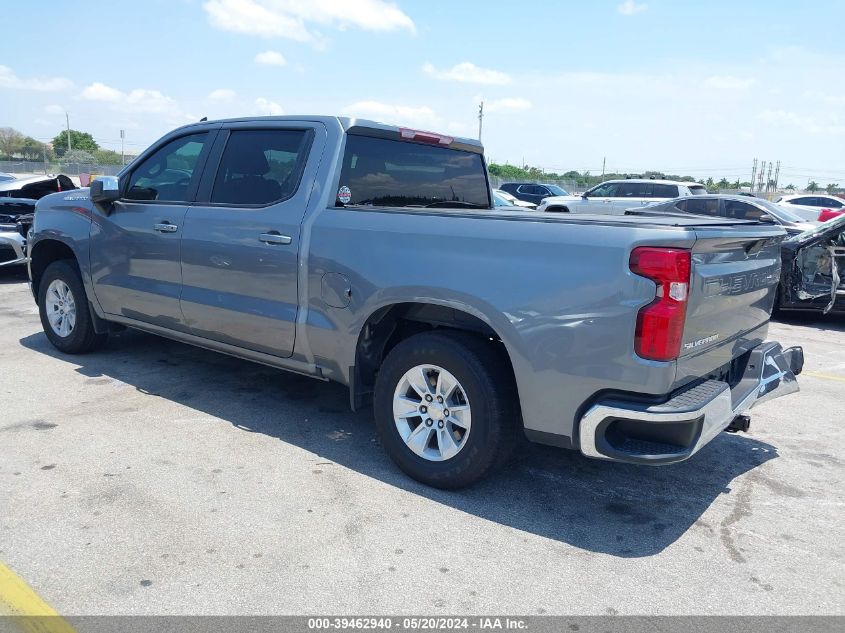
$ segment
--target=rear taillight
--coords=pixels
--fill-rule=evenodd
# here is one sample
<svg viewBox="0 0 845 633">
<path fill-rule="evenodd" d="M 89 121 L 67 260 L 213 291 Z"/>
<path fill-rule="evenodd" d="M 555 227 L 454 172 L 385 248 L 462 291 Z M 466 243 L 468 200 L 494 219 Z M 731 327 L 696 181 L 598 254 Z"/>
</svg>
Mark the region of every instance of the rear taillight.
<svg viewBox="0 0 845 633">
<path fill-rule="evenodd" d="M 819 222 L 825 222 L 837 217 L 843 215 L 842 211 L 835 210 L 828 208 L 823 208 L 820 212 L 818 219 Z"/>
<path fill-rule="evenodd" d="M 657 286 L 654 300 L 638 312 L 635 336 L 635 351 L 639 357 L 651 360 L 664 361 L 674 360 L 679 356 L 682 340 L 689 288 L 691 261 L 690 252 L 682 249 L 651 247 L 641 247 L 633 249 L 629 262 L 630 270 L 634 273 L 652 280 Z"/>
</svg>

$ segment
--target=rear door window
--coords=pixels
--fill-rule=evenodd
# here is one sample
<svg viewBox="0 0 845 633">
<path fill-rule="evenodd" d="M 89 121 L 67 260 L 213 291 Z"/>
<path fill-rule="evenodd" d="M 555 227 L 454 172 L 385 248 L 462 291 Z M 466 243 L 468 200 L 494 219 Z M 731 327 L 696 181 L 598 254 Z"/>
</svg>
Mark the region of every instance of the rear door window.
<svg viewBox="0 0 845 633">
<path fill-rule="evenodd" d="M 297 191 L 313 136 L 312 130 L 301 130 L 268 129 L 264 130 L 237 130 L 230 133 L 218 168 L 213 187 L 210 202 L 220 204 L 254 206 L 264 206 L 290 198 Z"/>
<path fill-rule="evenodd" d="M 692 197 L 680 201 L 675 204 L 676 208 L 684 212 L 698 215 L 713 216 L 720 216 L 720 205 L 718 199 L 714 199 L 692 198 Z"/>
<path fill-rule="evenodd" d="M 347 140 L 336 202 L 336 206 L 361 205 L 404 207 L 447 207 L 452 202 L 457 206 L 490 208 L 490 193 L 482 156 L 474 152 L 396 140 L 349 134 Z"/>
<path fill-rule="evenodd" d="M 690 185 L 689 188 L 692 195 L 707 195 L 707 190 L 705 186 L 699 185 Z"/>
<path fill-rule="evenodd" d="M 732 200 L 725 200 L 725 216 L 729 218 L 736 219 L 759 221 L 766 213 L 761 209 L 753 205 L 744 202 Z"/>
<path fill-rule="evenodd" d="M 658 198 L 664 198 L 669 199 L 678 197 L 679 193 L 677 185 L 654 183 L 652 188 L 651 197 Z"/>
</svg>

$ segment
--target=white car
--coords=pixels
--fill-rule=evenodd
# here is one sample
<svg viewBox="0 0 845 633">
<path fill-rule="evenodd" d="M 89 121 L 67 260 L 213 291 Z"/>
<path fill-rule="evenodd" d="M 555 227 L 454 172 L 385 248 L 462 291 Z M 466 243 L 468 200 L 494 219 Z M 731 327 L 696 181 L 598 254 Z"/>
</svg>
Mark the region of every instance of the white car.
<svg viewBox="0 0 845 633">
<path fill-rule="evenodd" d="M 538 206 L 530 202 L 524 201 L 517 198 L 511 194 L 501 189 L 494 189 L 493 193 L 508 202 L 512 206 L 521 207 L 529 209 L 536 209 Z"/>
<path fill-rule="evenodd" d="M 845 212 L 845 200 L 832 195 L 824 194 L 794 194 L 778 197 L 774 203 L 790 208 L 795 212 L 809 220 L 817 220 L 822 209 L 830 209 L 836 212 Z"/>
<path fill-rule="evenodd" d="M 625 210 L 637 204 L 644 206 L 680 197 L 707 194 L 706 187 L 700 183 L 644 179 L 627 179 L 605 181 L 581 195 L 557 196 L 545 198 L 538 207 L 539 212 L 558 212 L 623 215 Z"/>
</svg>

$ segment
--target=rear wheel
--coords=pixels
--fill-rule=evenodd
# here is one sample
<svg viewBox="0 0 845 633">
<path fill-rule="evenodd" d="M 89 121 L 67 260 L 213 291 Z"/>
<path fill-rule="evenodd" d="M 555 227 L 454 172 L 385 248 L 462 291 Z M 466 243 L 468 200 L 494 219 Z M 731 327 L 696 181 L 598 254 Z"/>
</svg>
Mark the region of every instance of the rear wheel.
<svg viewBox="0 0 845 633">
<path fill-rule="evenodd" d="M 39 283 L 39 295 L 38 306 L 43 329 L 51 343 L 60 351 L 71 354 L 85 353 L 99 347 L 107 339 L 107 334 L 98 334 L 94 329 L 83 284 L 78 272 L 70 261 L 60 260 L 49 265 L 44 272 Z"/>
<path fill-rule="evenodd" d="M 389 354 L 380 369 L 375 388 L 375 415 L 377 429 L 383 446 L 395 463 L 406 473 L 415 479 L 431 486 L 450 489 L 463 487 L 476 482 L 505 461 L 519 441 L 519 408 L 515 386 L 503 356 L 493 343 L 480 337 L 460 332 L 428 332 L 413 336 L 398 344 Z"/>
</svg>

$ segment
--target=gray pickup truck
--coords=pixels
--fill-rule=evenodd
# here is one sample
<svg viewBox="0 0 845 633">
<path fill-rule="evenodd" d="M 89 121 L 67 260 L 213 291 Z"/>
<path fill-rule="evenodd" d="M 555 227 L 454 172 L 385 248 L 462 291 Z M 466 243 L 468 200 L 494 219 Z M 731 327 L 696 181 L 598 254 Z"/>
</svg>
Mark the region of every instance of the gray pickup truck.
<svg viewBox="0 0 845 633">
<path fill-rule="evenodd" d="M 493 209 L 482 145 L 477 142 L 354 119 L 327 117 L 272 117 L 203 122 L 176 129 L 154 144 L 114 178 L 97 179 L 89 189 L 51 195 L 38 202 L 29 242 L 31 284 L 47 337 L 62 353 L 87 353 L 102 344 L 110 332 L 127 326 L 283 369 L 348 385 L 353 409 L 371 404 L 382 445 L 401 469 L 422 482 L 447 489 L 469 485 L 503 462 L 522 438 L 577 450 L 593 458 L 643 464 L 667 464 L 689 458 L 757 403 L 797 390 L 803 352 L 764 340 L 779 278 L 782 228 L 722 218 L 562 216 Z"/>
</svg>

